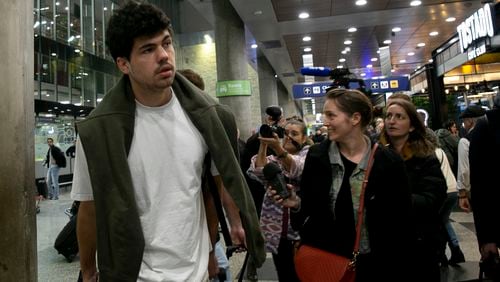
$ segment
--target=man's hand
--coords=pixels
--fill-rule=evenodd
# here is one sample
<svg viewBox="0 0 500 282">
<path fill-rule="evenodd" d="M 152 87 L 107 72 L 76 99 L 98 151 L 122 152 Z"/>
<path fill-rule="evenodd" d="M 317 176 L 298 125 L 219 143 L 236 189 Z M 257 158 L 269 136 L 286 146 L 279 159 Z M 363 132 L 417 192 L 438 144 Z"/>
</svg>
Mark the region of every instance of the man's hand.
<svg viewBox="0 0 500 282">
<path fill-rule="evenodd" d="M 219 273 L 219 269 L 217 260 L 215 254 L 215 250 L 212 250 L 209 254 L 209 261 L 208 265 L 209 279 L 212 279 L 216 278 Z M 215 249 L 215 246 L 214 247 Z"/>
<path fill-rule="evenodd" d="M 88 274 L 82 274 L 83 282 L 97 282 L 98 280 L 98 272 L 93 273 L 92 275 Z"/>
<path fill-rule="evenodd" d="M 485 243 L 480 247 L 481 259 L 483 261 L 490 259 L 492 257 L 498 257 L 499 255 L 498 248 L 496 243 Z"/>
<path fill-rule="evenodd" d="M 468 193 L 465 189 L 461 189 L 458 194 L 459 202 L 459 207 L 464 211 L 468 213 L 471 212 L 471 208 L 469 200 Z"/>
</svg>

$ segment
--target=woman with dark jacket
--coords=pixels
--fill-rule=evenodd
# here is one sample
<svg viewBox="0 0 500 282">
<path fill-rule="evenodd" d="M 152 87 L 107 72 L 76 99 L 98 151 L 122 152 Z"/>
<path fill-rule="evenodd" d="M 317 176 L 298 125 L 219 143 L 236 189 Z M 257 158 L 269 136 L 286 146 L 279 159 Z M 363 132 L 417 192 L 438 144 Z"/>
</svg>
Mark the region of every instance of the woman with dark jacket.
<svg viewBox="0 0 500 282">
<path fill-rule="evenodd" d="M 356 90 L 334 89 L 327 92 L 324 107 L 324 123 L 328 128 L 328 139 L 311 147 L 306 159 L 302 176 L 301 189 L 298 195 L 292 188 L 290 197 L 284 200 L 275 195 L 275 200 L 292 209 L 291 216 L 293 227 L 300 231 L 301 241 L 301 248 L 305 245 L 346 257 L 351 259 L 355 240 L 355 231 L 361 188 L 370 154 L 374 147 L 369 138 L 363 134 L 372 117 L 372 105 L 365 95 Z M 364 199 L 365 206 L 360 244 L 360 254 L 357 258 L 356 281 L 401 281 L 409 268 L 408 259 L 412 254 L 406 250 L 411 247 L 411 229 L 408 223 L 411 207 L 409 182 L 402 159 L 392 151 L 379 146 L 375 154 L 373 166 L 369 177 Z M 318 277 L 323 274 L 318 271 Z M 269 190 L 272 195 L 276 192 Z"/>
<path fill-rule="evenodd" d="M 410 102 L 400 99 L 393 99 L 386 108 L 385 130 L 381 138 L 381 143 L 396 151 L 404 160 L 411 184 L 412 194 L 412 220 L 415 232 L 416 248 L 412 253 L 412 260 L 408 261 L 414 268 L 412 275 L 413 281 L 440 282 L 439 260 L 441 236 L 443 229 L 439 212 L 447 196 L 447 184 L 440 167 L 440 163 L 435 154 L 435 145 L 426 138 L 426 130 L 418 114 L 414 105 Z"/>
</svg>

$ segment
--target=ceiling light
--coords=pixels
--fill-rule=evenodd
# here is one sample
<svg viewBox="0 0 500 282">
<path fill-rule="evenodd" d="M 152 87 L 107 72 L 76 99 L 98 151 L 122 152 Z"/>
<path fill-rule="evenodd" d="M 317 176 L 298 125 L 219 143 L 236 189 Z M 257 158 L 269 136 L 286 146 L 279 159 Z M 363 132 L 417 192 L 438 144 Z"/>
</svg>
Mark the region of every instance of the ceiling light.
<svg viewBox="0 0 500 282">
<path fill-rule="evenodd" d="M 432 63 L 433 61 L 433 59 L 429 59 L 428 62 Z"/>
<path fill-rule="evenodd" d="M 416 54 L 414 52 L 410 52 L 409 51 L 408 56 L 413 56 Z"/>
<path fill-rule="evenodd" d="M 404 59 L 402 59 L 398 62 L 402 63 L 406 63 L 406 60 Z"/>
<path fill-rule="evenodd" d="M 51 53 L 51 55 L 55 57 L 56 56 L 58 55 L 55 53 Z"/>
<path fill-rule="evenodd" d="M 345 55 L 346 53 L 347 55 L 347 51 L 345 50 L 341 51 L 341 53 Z"/>
<path fill-rule="evenodd" d="M 340 62 L 342 63 L 346 61 L 346 59 L 344 58 L 340 58 L 339 61 Z"/>
<path fill-rule="evenodd" d="M 395 72 L 395 70 L 393 69 L 391 69 L 391 73 Z"/>
<path fill-rule="evenodd" d="M 371 58 L 371 61 L 374 62 L 378 60 L 377 58 Z"/>
<path fill-rule="evenodd" d="M 251 48 L 254 49 L 255 49 L 259 46 L 258 45 L 254 43 L 255 44 L 251 44 Z"/>
<path fill-rule="evenodd" d="M 206 44 L 210 44 L 214 42 L 213 41 L 210 35 L 209 34 L 205 34 L 204 37 Z"/>
<path fill-rule="evenodd" d="M 422 42 L 423 43 L 418 43 L 417 46 L 420 47 L 424 47 L 426 44 Z"/>
<path fill-rule="evenodd" d="M 365 68 L 372 68 L 374 66 L 370 64 L 369 64 L 365 66 L 367 67 Z"/>
<path fill-rule="evenodd" d="M 422 2 L 417 0 L 413 1 L 411 1 L 410 4 L 410 6 L 417 6 L 421 5 Z"/>
<path fill-rule="evenodd" d="M 338 65 L 337 67 L 338 69 L 342 69 L 344 67 L 342 65 Z"/>
<path fill-rule="evenodd" d="M 311 37 L 309 36 L 305 36 L 305 38 L 304 36 L 302 40 L 307 42 L 308 41 L 312 40 L 311 39 Z"/>
<path fill-rule="evenodd" d="M 360 77 L 361 76 L 363 77 L 367 75 L 364 73 L 360 73 Z"/>
<path fill-rule="evenodd" d="M 397 32 L 401 31 L 401 28 L 399 27 L 394 27 L 392 30 L 392 32 Z"/>
<path fill-rule="evenodd" d="M 345 49 L 344 50 L 348 52 L 352 51 L 351 50 L 351 48 L 349 47 L 345 47 Z"/>
<path fill-rule="evenodd" d="M 255 10 L 253 14 L 256 16 L 262 15 L 263 12 L 260 10 L 256 10 L 256 12 Z"/>
<path fill-rule="evenodd" d="M 437 36 L 439 33 L 440 32 L 434 31 L 433 31 L 428 34 L 431 36 Z"/>
<path fill-rule="evenodd" d="M 383 44 L 391 44 L 392 42 L 392 41 L 388 39 L 389 40 L 385 40 L 384 39 Z"/>
<path fill-rule="evenodd" d="M 351 40 L 345 40 L 344 43 L 345 45 L 349 45 L 353 43 L 352 42 Z"/>
<path fill-rule="evenodd" d="M 365 0 L 358 0 L 354 3 L 358 6 L 362 6 L 367 4 L 367 1 Z"/>
<path fill-rule="evenodd" d="M 307 47 L 302 50 L 305 52 L 310 52 L 312 49 L 309 47 Z"/>
<path fill-rule="evenodd" d="M 446 22 L 453 22 L 457 19 L 454 17 L 450 17 L 446 19 Z"/>
<path fill-rule="evenodd" d="M 379 54 L 380 54 L 380 50 L 377 50 L 376 53 Z"/>
<path fill-rule="evenodd" d="M 350 33 L 355 32 L 357 31 L 357 28 L 355 27 L 350 27 L 348 30 L 348 32 L 352 32 Z"/>
<path fill-rule="evenodd" d="M 300 19 L 304 19 L 309 18 L 309 13 L 305 12 L 303 12 L 298 15 L 298 16 Z"/>
</svg>

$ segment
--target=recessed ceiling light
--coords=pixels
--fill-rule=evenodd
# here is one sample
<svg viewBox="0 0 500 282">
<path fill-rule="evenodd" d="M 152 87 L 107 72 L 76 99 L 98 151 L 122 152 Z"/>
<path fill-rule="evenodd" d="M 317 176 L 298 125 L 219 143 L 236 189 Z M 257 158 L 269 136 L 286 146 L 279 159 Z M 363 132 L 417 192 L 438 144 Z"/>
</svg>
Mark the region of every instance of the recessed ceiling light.
<svg viewBox="0 0 500 282">
<path fill-rule="evenodd" d="M 392 32 L 397 32 L 401 31 L 401 28 L 399 27 L 394 27 L 392 30 Z"/>
<path fill-rule="evenodd" d="M 306 52 L 310 52 L 312 49 L 309 47 L 307 47 L 303 49 L 305 53 Z"/>
<path fill-rule="evenodd" d="M 262 15 L 263 12 L 260 10 L 256 10 L 256 12 L 255 10 L 253 14 L 257 16 Z"/>
<path fill-rule="evenodd" d="M 348 32 L 352 32 L 350 33 L 355 32 L 357 31 L 357 28 L 355 27 L 350 27 L 348 30 Z"/>
<path fill-rule="evenodd" d="M 440 32 L 434 31 L 433 31 L 428 34 L 431 36 L 437 36 L 439 33 Z"/>
<path fill-rule="evenodd" d="M 337 67 L 338 69 L 342 69 L 344 67 L 342 65 L 338 65 Z"/>
<path fill-rule="evenodd" d="M 367 75 L 364 73 L 360 73 L 360 77 L 361 76 L 363 77 Z"/>
<path fill-rule="evenodd" d="M 346 59 L 344 58 L 340 58 L 339 61 L 340 62 L 342 63 L 346 61 Z"/>
<path fill-rule="evenodd" d="M 372 68 L 374 66 L 370 64 L 369 64 L 365 66 L 367 67 L 365 68 Z"/>
<path fill-rule="evenodd" d="M 422 42 L 423 43 L 418 43 L 417 46 L 420 47 L 424 47 L 426 44 Z"/>
<path fill-rule="evenodd" d="M 348 51 L 344 50 L 340 52 L 343 54 L 347 54 L 347 52 Z"/>
<path fill-rule="evenodd" d="M 411 1 L 410 4 L 412 6 L 417 6 L 421 5 L 422 2 L 417 0 L 413 1 Z"/>
<path fill-rule="evenodd" d="M 375 58 L 371 58 L 372 63 L 373 62 L 378 61 L 378 59 L 374 57 Z"/>
<path fill-rule="evenodd" d="M 253 49 L 255 49 L 259 46 L 258 45 L 254 43 L 254 44 L 251 45 L 252 50 Z"/>
<path fill-rule="evenodd" d="M 387 39 L 388 40 L 384 40 L 383 43 L 386 44 L 390 44 L 393 42 L 391 40 Z"/>
<path fill-rule="evenodd" d="M 378 53 L 376 54 L 380 54 L 380 50 L 375 51 Z"/>
<path fill-rule="evenodd" d="M 433 61 L 433 59 L 429 59 L 428 62 L 432 63 Z"/>
<path fill-rule="evenodd" d="M 349 47 L 345 47 L 345 49 L 344 50 L 348 52 L 352 51 L 351 50 L 351 48 Z"/>
<path fill-rule="evenodd" d="M 344 43 L 345 45 L 349 45 L 353 43 L 352 42 L 351 40 L 345 40 Z"/>
<path fill-rule="evenodd" d="M 309 18 L 309 13 L 305 12 L 303 12 L 298 15 L 298 16 L 300 19 L 304 19 Z"/>
<path fill-rule="evenodd" d="M 367 1 L 365 0 L 358 0 L 354 3 L 358 6 L 362 6 L 367 4 Z"/>
<path fill-rule="evenodd" d="M 304 38 L 303 36 L 303 41 L 307 41 L 306 42 L 311 40 L 311 37 L 309 36 L 305 36 Z"/>
<path fill-rule="evenodd" d="M 412 56 L 416 54 L 414 52 L 410 52 L 409 51 L 408 56 Z"/>
<path fill-rule="evenodd" d="M 406 61 L 407 60 L 403 59 L 398 62 L 402 63 L 406 63 Z"/>
<path fill-rule="evenodd" d="M 450 17 L 446 19 L 446 22 L 453 22 L 457 19 L 454 17 Z"/>
</svg>

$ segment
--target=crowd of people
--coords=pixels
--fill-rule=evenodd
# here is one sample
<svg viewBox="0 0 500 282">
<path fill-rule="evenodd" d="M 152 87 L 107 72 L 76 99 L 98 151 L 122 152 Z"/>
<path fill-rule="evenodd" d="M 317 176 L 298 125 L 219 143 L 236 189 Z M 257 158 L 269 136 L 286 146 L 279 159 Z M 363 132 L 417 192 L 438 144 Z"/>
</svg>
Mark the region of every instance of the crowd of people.
<svg viewBox="0 0 500 282">
<path fill-rule="evenodd" d="M 469 105 L 460 116 L 466 133 L 460 138 L 456 121 L 448 121 L 436 133 L 428 128 L 409 96 L 396 94 L 387 100 L 382 116 L 374 116 L 373 106 L 368 96 L 357 90 L 331 89 L 326 93 L 323 111 L 323 124 L 308 137 L 308 126 L 299 116 L 288 117 L 278 105 L 266 109 L 265 127 L 268 131 L 257 132 L 245 142 L 239 138 L 237 125 L 232 111 L 204 92 L 203 79 L 191 70 L 176 71 L 173 29 L 169 18 L 153 4 L 129 2 L 113 13 L 109 21 L 106 44 L 123 77 L 87 119 L 78 123 L 78 135 L 75 148 L 68 155 L 75 158 L 71 198 L 80 202 L 77 227 L 83 281 L 231 281 L 231 276 L 220 276 L 227 268 L 227 259 L 217 238 L 219 222 L 228 220 L 232 244 L 248 251 L 247 279 L 257 280 L 256 272 L 270 252 L 280 281 L 304 281 L 307 273 L 293 258 L 305 248 L 312 248 L 356 260 L 356 281 L 410 281 L 440 281 L 440 266 L 463 263 L 465 259 L 450 220 L 450 214 L 458 205 L 465 211 L 473 211 L 482 262 L 498 261 L 499 227 L 495 220 L 499 192 L 492 180 L 496 167 L 487 164 L 500 160 L 500 97 L 495 100 L 496 108 L 487 112 L 479 106 Z M 51 140 L 47 140 L 50 147 L 47 156 L 51 194 L 55 200 L 58 196 L 57 175 L 61 153 Z M 318 280 L 328 271 L 319 263 L 314 266 Z M 226 216 L 217 214 L 216 207 L 222 203 Z M 270 176 L 265 171 L 274 168 L 279 174 Z M 446 257 L 446 244 L 450 248 L 451 258 Z M 284 183 L 280 192 L 275 182 Z M 359 253 L 354 250 L 359 241 Z"/>
</svg>

